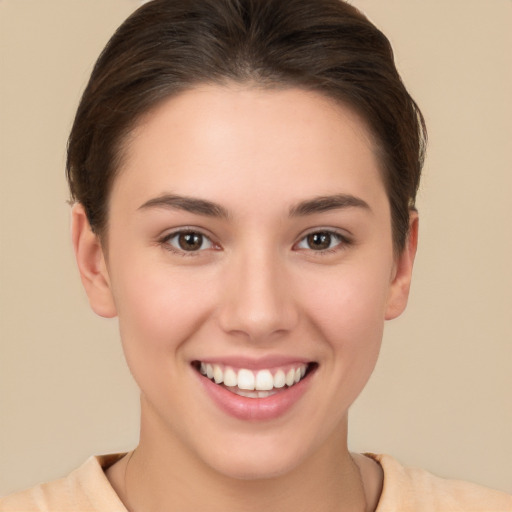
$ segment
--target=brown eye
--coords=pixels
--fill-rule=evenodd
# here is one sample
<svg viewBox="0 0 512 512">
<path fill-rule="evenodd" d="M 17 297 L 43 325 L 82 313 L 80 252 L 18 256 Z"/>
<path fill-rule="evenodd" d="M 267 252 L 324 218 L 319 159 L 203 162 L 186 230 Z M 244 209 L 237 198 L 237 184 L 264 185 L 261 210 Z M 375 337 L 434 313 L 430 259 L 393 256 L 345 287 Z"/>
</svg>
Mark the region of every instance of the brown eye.
<svg viewBox="0 0 512 512">
<path fill-rule="evenodd" d="M 318 231 L 312 232 L 299 241 L 296 248 L 319 252 L 327 250 L 335 250 L 339 246 L 350 245 L 350 241 L 342 235 L 332 231 Z"/>
<path fill-rule="evenodd" d="M 332 237 L 331 233 L 325 232 L 319 232 L 310 234 L 306 237 L 308 248 L 315 250 L 324 250 L 330 248 L 332 241 Z"/>
<path fill-rule="evenodd" d="M 178 242 L 179 246 L 182 250 L 189 251 L 196 251 L 200 249 L 202 245 L 203 239 L 203 235 L 196 233 L 183 233 L 178 236 Z"/>
<path fill-rule="evenodd" d="M 187 231 L 183 231 L 172 234 L 164 241 L 177 250 L 183 252 L 195 252 L 206 249 L 212 248 L 213 244 L 206 236 L 198 232 Z"/>
</svg>

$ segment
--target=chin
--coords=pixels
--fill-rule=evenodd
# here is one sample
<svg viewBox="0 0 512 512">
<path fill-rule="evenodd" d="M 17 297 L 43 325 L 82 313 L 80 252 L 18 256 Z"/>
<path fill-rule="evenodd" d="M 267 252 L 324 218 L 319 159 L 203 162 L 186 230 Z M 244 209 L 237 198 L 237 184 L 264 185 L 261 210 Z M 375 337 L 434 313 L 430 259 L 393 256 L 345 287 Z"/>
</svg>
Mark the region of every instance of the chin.
<svg viewBox="0 0 512 512">
<path fill-rule="evenodd" d="M 228 478 L 239 480 L 261 480 L 280 477 L 293 472 L 307 460 L 316 447 L 304 439 L 300 442 L 298 438 L 293 439 L 293 435 L 284 435 L 287 429 L 283 429 L 283 435 L 276 435 L 270 431 L 257 436 L 253 435 L 241 436 L 236 439 L 232 438 L 227 442 L 217 444 L 214 450 L 202 454 L 202 460 L 216 472 Z M 305 449 L 309 446 L 310 450 Z"/>
<path fill-rule="evenodd" d="M 263 456 L 259 453 L 249 457 L 246 452 L 241 456 L 231 453 L 225 455 L 222 460 L 215 461 L 212 467 L 215 471 L 230 479 L 250 481 L 270 479 L 280 477 L 291 472 L 300 464 L 300 460 L 296 456 L 292 457 L 287 457 L 282 454 L 276 457 L 276 453 Z"/>
</svg>

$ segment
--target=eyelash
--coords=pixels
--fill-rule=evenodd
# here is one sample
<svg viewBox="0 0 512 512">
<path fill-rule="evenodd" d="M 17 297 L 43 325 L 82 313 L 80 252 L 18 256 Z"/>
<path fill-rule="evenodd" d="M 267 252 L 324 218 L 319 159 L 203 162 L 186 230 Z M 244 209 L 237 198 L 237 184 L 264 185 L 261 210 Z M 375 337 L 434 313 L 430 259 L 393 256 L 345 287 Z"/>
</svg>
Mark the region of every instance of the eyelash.
<svg viewBox="0 0 512 512">
<path fill-rule="evenodd" d="M 205 249 L 200 249 L 206 240 L 212 246 L 207 249 L 217 246 L 213 241 L 212 241 L 210 237 L 206 235 L 199 230 L 195 229 L 181 229 L 165 235 L 162 239 L 159 240 L 159 244 L 169 251 L 180 256 L 185 257 L 190 257 L 199 256 Z M 201 247 L 196 250 L 189 251 L 176 247 L 172 245 L 171 240 L 178 237 L 187 235 L 197 235 L 201 237 Z"/>
<path fill-rule="evenodd" d="M 211 238 L 200 231 L 195 229 L 180 229 L 164 236 L 159 242 L 166 250 L 183 257 L 190 257 L 199 256 L 205 250 L 214 248 L 218 248 Z M 346 236 L 336 231 L 327 229 L 322 229 L 308 232 L 292 247 L 296 248 L 310 237 L 314 235 L 327 235 L 332 243 L 332 237 L 338 241 L 333 247 L 329 247 L 324 249 L 316 250 L 309 247 L 299 248 L 301 250 L 306 250 L 318 255 L 333 254 L 353 244 L 352 240 Z M 174 238 L 188 235 L 198 235 L 201 239 L 201 246 L 196 250 L 189 251 L 173 246 L 171 242 Z M 206 240 L 211 246 L 203 249 L 202 247 Z"/>
<path fill-rule="evenodd" d="M 307 250 L 312 252 L 312 253 L 320 255 L 332 254 L 337 252 L 349 246 L 353 243 L 351 239 L 344 235 L 336 231 L 328 229 L 318 229 L 308 233 L 299 240 L 300 241 L 293 246 L 297 246 L 308 239 L 308 237 L 315 235 L 326 235 L 330 238 L 332 243 L 332 238 L 336 239 L 337 243 L 333 247 L 329 247 L 324 249 L 316 250 L 310 248 L 310 247 L 302 249 Z"/>
</svg>

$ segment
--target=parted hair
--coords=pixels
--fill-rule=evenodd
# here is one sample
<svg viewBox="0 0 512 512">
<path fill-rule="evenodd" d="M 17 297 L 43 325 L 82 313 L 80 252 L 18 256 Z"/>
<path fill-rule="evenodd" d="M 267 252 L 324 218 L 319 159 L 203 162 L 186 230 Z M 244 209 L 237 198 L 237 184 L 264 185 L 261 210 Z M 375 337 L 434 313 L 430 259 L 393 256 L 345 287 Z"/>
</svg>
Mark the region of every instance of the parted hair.
<svg viewBox="0 0 512 512">
<path fill-rule="evenodd" d="M 409 211 L 414 208 L 423 163 L 426 140 L 426 129 L 422 114 L 403 84 L 395 66 L 392 48 L 387 38 L 356 8 L 340 0 L 152 0 L 136 10 L 117 30 L 99 56 L 80 102 L 69 138 L 66 169 L 72 200 L 83 204 L 92 229 L 101 237 L 108 228 L 108 201 L 113 182 L 122 164 L 123 145 L 141 117 L 164 100 L 195 85 L 237 83 L 265 87 L 297 87 L 320 93 L 355 110 L 365 122 L 372 136 L 390 204 L 394 248 L 399 251 L 404 247 L 409 229 Z"/>
</svg>

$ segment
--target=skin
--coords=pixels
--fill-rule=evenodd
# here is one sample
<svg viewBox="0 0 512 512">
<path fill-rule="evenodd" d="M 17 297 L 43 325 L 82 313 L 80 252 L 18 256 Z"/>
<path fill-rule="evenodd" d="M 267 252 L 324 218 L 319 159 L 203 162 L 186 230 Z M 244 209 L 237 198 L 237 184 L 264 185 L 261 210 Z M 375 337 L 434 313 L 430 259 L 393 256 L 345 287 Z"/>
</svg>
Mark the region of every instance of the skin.
<svg viewBox="0 0 512 512">
<path fill-rule="evenodd" d="M 350 455 L 347 446 L 347 411 L 372 374 L 379 353 L 384 321 L 398 316 L 406 306 L 417 239 L 417 215 L 411 214 L 411 235 L 401 255 L 393 252 L 390 209 L 370 135 L 363 122 L 352 110 L 314 93 L 295 89 L 273 90 L 234 86 L 202 86 L 169 99 L 145 117 L 132 133 L 124 151 L 123 163 L 110 196 L 108 231 L 102 245 L 89 226 L 81 204 L 73 209 L 73 242 L 82 279 L 94 312 L 106 317 L 118 316 L 123 347 L 129 367 L 141 390 L 141 440 L 128 465 L 126 457 L 106 471 L 109 480 L 130 510 L 280 510 L 368 510 L 375 510 L 382 486 L 381 468 L 367 457 Z M 270 421 L 242 421 L 221 411 L 204 391 L 190 361 L 231 356 L 258 358 L 269 355 L 303 358 L 319 364 L 303 396 L 284 415 Z M 211 216 L 177 207 L 150 205 L 166 194 L 214 202 L 227 216 Z M 296 205 L 333 194 L 354 198 L 361 204 L 304 213 Z M 185 227 L 206 236 L 199 251 L 184 251 L 171 235 Z M 327 252 L 308 245 L 307 234 L 334 231 Z"/>
</svg>

